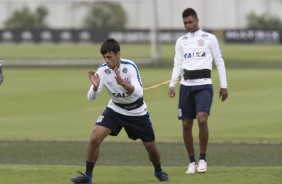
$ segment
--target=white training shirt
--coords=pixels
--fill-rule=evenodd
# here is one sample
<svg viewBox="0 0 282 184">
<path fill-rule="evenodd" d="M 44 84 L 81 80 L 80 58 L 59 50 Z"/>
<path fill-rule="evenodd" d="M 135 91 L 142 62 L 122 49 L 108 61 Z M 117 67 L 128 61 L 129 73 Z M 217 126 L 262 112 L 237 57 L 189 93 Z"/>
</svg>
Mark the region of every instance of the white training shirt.
<svg viewBox="0 0 282 184">
<path fill-rule="evenodd" d="M 219 75 L 220 83 L 220 88 L 227 88 L 226 71 L 224 62 L 219 44 L 216 37 L 212 34 L 201 30 L 201 29 L 193 33 L 189 33 L 177 39 L 175 47 L 174 65 L 171 80 L 169 87 L 175 87 L 179 78 L 183 73 L 183 69 L 190 70 L 198 70 L 207 69 L 212 70 L 212 61 L 214 60 Z M 189 79 L 185 81 L 182 76 L 181 82 L 179 82 L 183 85 L 188 86 L 202 85 L 207 84 L 212 84 L 212 79 L 210 78 L 197 79 L 189 80 Z"/>
<path fill-rule="evenodd" d="M 120 64 L 120 74 L 121 78 L 129 83 L 134 86 L 134 91 L 130 96 L 124 88 L 117 83 L 115 77 L 116 75 L 114 71 L 107 66 L 107 64 L 103 64 L 98 68 L 96 72 L 99 76 L 100 82 L 98 89 L 96 92 L 93 89 L 93 84 L 91 85 L 87 95 L 88 100 L 92 101 L 96 99 L 96 98 L 101 92 L 104 86 L 108 93 L 111 98 L 107 106 L 116 112 L 124 115 L 131 116 L 139 116 L 147 114 L 147 107 L 145 103 L 140 107 L 136 109 L 128 111 L 114 104 L 115 103 L 125 104 L 129 104 L 134 102 L 143 96 L 143 88 L 141 78 L 137 67 L 135 63 L 131 60 L 121 59 Z"/>
</svg>

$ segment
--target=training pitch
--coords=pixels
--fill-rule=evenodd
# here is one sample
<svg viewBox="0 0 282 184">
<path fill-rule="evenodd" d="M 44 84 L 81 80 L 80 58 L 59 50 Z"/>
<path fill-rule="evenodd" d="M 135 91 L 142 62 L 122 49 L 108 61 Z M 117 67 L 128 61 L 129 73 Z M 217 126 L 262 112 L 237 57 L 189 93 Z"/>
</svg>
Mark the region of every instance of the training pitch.
<svg viewBox="0 0 282 184">
<path fill-rule="evenodd" d="M 108 97 L 104 92 L 96 102 L 91 103 L 86 100 L 86 93 L 90 84 L 87 77 L 87 71 L 94 68 L 5 68 L 5 80 L 0 89 L 0 156 L 0 179 L 1 183 L 21 184 L 48 184 L 69 183 L 69 177 L 76 175 L 75 170 L 84 170 L 85 149 L 93 126 L 98 116 L 104 109 L 108 101 Z M 163 167 L 169 174 L 172 183 L 183 184 L 189 182 L 200 183 L 262 183 L 278 184 L 281 180 L 282 163 L 281 156 L 281 128 L 282 110 L 280 105 L 282 88 L 279 84 L 282 77 L 282 73 L 279 69 L 227 69 L 230 97 L 224 104 L 218 100 L 218 85 L 217 72 L 213 72 L 215 96 L 211 116 L 209 120 L 210 136 L 210 143 L 208 149 L 208 173 L 201 175 L 186 175 L 185 171 L 188 159 L 182 142 L 181 125 L 177 118 L 177 97 L 171 100 L 167 96 L 168 85 L 146 91 L 144 97 L 147 103 L 156 133 L 157 141 L 162 155 Z M 153 177 L 153 170 L 149 162 L 145 151 L 140 142 L 129 141 L 123 131 L 119 137 L 109 137 L 101 148 L 101 157 L 95 169 L 94 183 L 155 183 L 159 182 Z M 169 79 L 171 75 L 171 68 L 140 68 L 144 87 L 148 87 Z M 194 136 L 197 136 L 197 126 L 194 126 Z"/>
</svg>

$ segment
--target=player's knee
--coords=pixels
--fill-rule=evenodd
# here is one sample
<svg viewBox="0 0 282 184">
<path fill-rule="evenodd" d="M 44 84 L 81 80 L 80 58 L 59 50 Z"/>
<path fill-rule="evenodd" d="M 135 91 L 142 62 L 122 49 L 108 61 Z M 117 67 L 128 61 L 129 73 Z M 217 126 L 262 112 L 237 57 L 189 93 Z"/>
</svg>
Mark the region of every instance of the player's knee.
<svg viewBox="0 0 282 184">
<path fill-rule="evenodd" d="M 155 142 L 148 142 L 144 143 L 144 145 L 147 151 L 150 152 L 157 150 L 157 148 Z"/>
<path fill-rule="evenodd" d="M 203 112 L 199 112 L 197 115 L 197 120 L 200 127 L 202 127 L 207 126 L 208 114 L 209 113 Z"/>
<path fill-rule="evenodd" d="M 198 124 L 200 128 L 202 127 L 206 127 L 207 125 L 207 119 L 205 118 L 198 118 Z"/>
<path fill-rule="evenodd" d="M 102 141 L 102 139 L 96 136 L 92 136 L 90 139 L 90 144 L 95 145 L 100 145 Z"/>
<path fill-rule="evenodd" d="M 182 121 L 183 127 L 185 130 L 192 130 L 193 124 L 193 120 L 184 120 Z"/>
</svg>

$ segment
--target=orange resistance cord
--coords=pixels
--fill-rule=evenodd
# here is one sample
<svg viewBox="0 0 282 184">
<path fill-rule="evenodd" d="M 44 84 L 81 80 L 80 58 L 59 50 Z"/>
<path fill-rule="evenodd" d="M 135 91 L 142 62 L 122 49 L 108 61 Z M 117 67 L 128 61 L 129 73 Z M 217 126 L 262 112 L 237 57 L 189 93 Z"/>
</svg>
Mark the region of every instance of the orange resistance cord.
<svg viewBox="0 0 282 184">
<path fill-rule="evenodd" d="M 155 88 L 157 88 L 163 85 L 171 82 L 172 81 L 179 81 L 177 80 L 170 80 L 163 82 L 152 86 L 150 87 L 144 88 L 144 91 Z"/>
</svg>

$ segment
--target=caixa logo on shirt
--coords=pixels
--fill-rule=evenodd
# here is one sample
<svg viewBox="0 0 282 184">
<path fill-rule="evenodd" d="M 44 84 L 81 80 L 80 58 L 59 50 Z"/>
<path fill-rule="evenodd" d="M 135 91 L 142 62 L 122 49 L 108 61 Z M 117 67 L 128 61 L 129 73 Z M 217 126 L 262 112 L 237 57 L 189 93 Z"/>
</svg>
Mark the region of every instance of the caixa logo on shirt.
<svg viewBox="0 0 282 184">
<path fill-rule="evenodd" d="M 201 58 L 206 57 L 206 52 L 195 52 L 193 53 L 186 53 L 184 54 L 184 58 Z"/>
<path fill-rule="evenodd" d="M 123 98 L 129 96 L 129 92 L 124 92 L 126 93 L 113 93 L 111 94 L 115 97 L 119 97 Z"/>
</svg>

